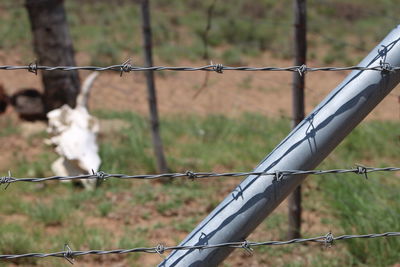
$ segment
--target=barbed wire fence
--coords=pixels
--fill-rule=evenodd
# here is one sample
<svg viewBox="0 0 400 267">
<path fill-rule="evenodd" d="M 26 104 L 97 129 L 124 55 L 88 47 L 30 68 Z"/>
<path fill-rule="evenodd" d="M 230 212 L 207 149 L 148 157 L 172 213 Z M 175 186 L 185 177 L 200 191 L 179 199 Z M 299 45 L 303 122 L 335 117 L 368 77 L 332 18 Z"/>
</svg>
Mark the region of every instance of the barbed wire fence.
<svg viewBox="0 0 400 267">
<path fill-rule="evenodd" d="M 89 174 L 73 176 L 62 176 L 19 178 L 13 177 L 10 172 L 5 176 L 0 177 L 0 186 L 4 185 L 6 190 L 11 184 L 21 182 L 31 182 L 35 183 L 51 181 L 59 181 L 89 179 L 97 179 L 103 181 L 111 179 L 124 180 L 150 180 L 166 178 L 184 178 L 192 180 L 223 177 L 240 177 L 252 175 L 259 176 L 261 180 L 263 176 L 272 175 L 277 182 L 281 181 L 290 175 L 315 175 L 352 173 L 363 176 L 368 179 L 368 173 L 379 172 L 395 172 L 400 171 L 400 167 L 367 167 L 359 165 L 354 168 L 344 169 L 316 170 L 282 170 L 271 172 L 228 172 L 224 173 L 208 172 L 198 172 L 188 171 L 180 173 L 145 174 L 137 175 L 117 174 L 107 173 L 103 171 L 93 172 Z M 187 72 L 198 71 L 215 72 L 221 74 L 225 71 L 277 71 L 296 72 L 303 76 L 306 72 L 328 71 L 372 71 L 391 72 L 400 70 L 400 67 L 391 65 L 383 60 L 379 65 L 368 67 L 353 66 L 341 67 L 309 67 L 305 65 L 298 66 L 278 67 L 264 66 L 260 67 L 244 66 L 235 67 L 218 64 L 211 64 L 197 67 L 189 66 L 158 66 L 148 67 L 134 66 L 130 59 L 121 64 L 106 66 L 44 66 L 34 62 L 27 65 L 0 65 L 0 70 L 9 71 L 26 70 L 37 75 L 39 71 L 69 71 L 76 70 L 99 71 L 110 71 L 119 72 L 121 77 L 124 73 L 146 71 L 182 71 Z M 362 239 L 392 237 L 400 236 L 400 232 L 388 232 L 377 234 L 345 235 L 334 237 L 330 232 L 326 235 L 311 238 L 293 239 L 285 241 L 275 241 L 253 242 L 244 240 L 240 241 L 216 244 L 204 244 L 192 246 L 165 246 L 160 244 L 154 247 L 141 247 L 125 249 L 103 250 L 73 251 L 67 244 L 63 251 L 50 253 L 32 253 L 9 255 L 0 255 L 0 259 L 15 259 L 31 257 L 35 258 L 54 257 L 63 258 L 72 264 L 76 256 L 139 253 L 153 253 L 161 255 L 165 252 L 175 250 L 185 250 L 223 248 L 241 248 L 252 254 L 252 247 L 295 244 L 310 242 L 322 243 L 329 247 L 336 241 L 351 239 Z"/>
<path fill-rule="evenodd" d="M 327 247 L 331 247 L 335 241 L 354 239 L 365 239 L 391 237 L 395 237 L 400 236 L 400 232 L 393 232 L 353 235 L 343 235 L 335 237 L 330 231 L 327 235 L 308 238 L 301 238 L 284 241 L 270 241 L 254 242 L 245 240 L 239 241 L 215 244 L 203 244 L 191 246 L 165 246 L 162 244 L 152 247 L 140 247 L 125 249 L 101 250 L 73 251 L 66 243 L 63 251 L 48 253 L 33 253 L 0 255 L 0 259 L 40 258 L 51 257 L 63 258 L 72 264 L 75 257 L 87 255 L 103 255 L 116 254 L 139 253 L 155 253 L 161 255 L 168 251 L 177 250 L 198 250 L 218 248 L 240 248 L 244 249 L 251 254 L 253 253 L 253 247 L 268 246 L 286 245 L 311 242 L 318 243 L 322 243 Z M 169 173 L 149 175 L 137 175 L 111 174 L 101 171 L 86 175 L 68 176 L 55 176 L 39 178 L 18 178 L 12 177 L 10 170 L 8 176 L 0 177 L 0 185 L 6 184 L 5 190 L 11 183 L 22 182 L 42 182 L 58 180 L 61 181 L 83 179 L 95 179 L 106 180 L 112 178 L 124 180 L 130 179 L 149 180 L 165 178 L 187 178 L 191 180 L 218 177 L 239 177 L 251 175 L 261 176 L 268 175 L 273 175 L 277 183 L 289 175 L 315 175 L 338 174 L 345 174 L 352 173 L 363 176 L 368 180 L 368 173 L 379 172 L 395 172 L 400 171 L 400 167 L 384 167 L 380 168 L 357 165 L 355 168 L 345 169 L 313 170 L 286 170 L 270 172 L 232 172 L 226 173 L 204 172 L 195 172 L 189 171 L 182 173 Z"/>
<path fill-rule="evenodd" d="M 61 181 L 87 179 L 98 179 L 103 181 L 110 179 L 130 180 L 134 179 L 139 180 L 151 180 L 167 178 L 186 178 L 192 180 L 199 179 L 223 177 L 240 177 L 252 175 L 257 176 L 263 176 L 272 175 L 276 181 L 280 181 L 290 175 L 313 175 L 336 174 L 354 173 L 359 175 L 363 175 L 368 180 L 368 173 L 379 172 L 395 172 L 400 171 L 400 167 L 385 167 L 381 168 L 371 167 L 367 167 L 358 165 L 356 168 L 344 169 L 316 170 L 280 170 L 272 172 L 251 172 L 253 171 L 245 172 L 228 172 L 224 173 L 206 172 L 196 172 L 188 171 L 181 173 L 146 174 L 138 175 L 114 174 L 110 174 L 103 171 L 95 172 L 94 171 L 90 174 L 71 176 L 59 176 L 28 178 L 20 178 L 12 177 L 10 170 L 8 176 L 4 176 L 0 177 L 0 185 L 5 184 L 7 188 L 10 184 L 18 182 L 34 182 L 34 183 L 50 181 Z"/>
<path fill-rule="evenodd" d="M 277 71 L 298 72 L 301 76 L 308 72 L 329 71 L 351 71 L 355 70 L 362 71 L 396 71 L 400 70 L 400 66 L 392 66 L 390 63 L 382 61 L 379 65 L 368 67 L 356 66 L 334 67 L 308 67 L 307 65 L 283 67 L 263 66 L 259 67 L 245 66 L 226 66 L 222 64 L 211 64 L 197 67 L 189 66 L 159 66 L 145 67 L 132 65 L 130 59 L 121 64 L 105 66 L 104 67 L 98 66 L 43 66 L 36 63 L 31 63 L 28 65 L 1 65 L 0 70 L 14 71 L 19 70 L 26 70 L 37 75 L 39 71 L 73 71 L 77 70 L 98 71 L 112 71 L 119 72 L 122 77 L 123 73 L 147 71 L 182 71 L 186 72 L 201 71 L 209 71 L 221 74 L 225 71 Z"/>
<path fill-rule="evenodd" d="M 63 258 L 73 265 L 74 259 L 76 256 L 92 255 L 127 254 L 128 253 L 148 253 L 159 254 L 161 257 L 166 251 L 181 250 L 199 250 L 221 248 L 240 248 L 245 249 L 245 251 L 251 254 L 253 253 L 253 247 L 268 246 L 278 246 L 312 242 L 317 243 L 321 243 L 325 245 L 325 247 L 331 247 L 335 241 L 354 239 L 367 239 L 376 238 L 395 237 L 400 236 L 400 232 L 392 232 L 356 235 L 342 235 L 336 237 L 330 232 L 325 235 L 315 237 L 294 239 L 283 241 L 272 241 L 254 242 L 245 240 L 241 241 L 221 243 L 217 244 L 203 244 L 191 246 L 165 246 L 162 244 L 152 247 L 141 247 L 126 249 L 104 250 L 73 251 L 68 244 L 64 244 L 64 250 L 62 251 L 50 253 L 32 253 L 9 255 L 0 255 L 0 259 L 38 258 L 53 257 Z"/>
<path fill-rule="evenodd" d="M 372 71 L 391 72 L 400 70 L 400 66 L 393 66 L 383 60 L 379 65 L 368 67 L 353 66 L 337 67 L 310 67 L 306 65 L 282 67 L 264 66 L 259 67 L 247 66 L 227 66 L 220 64 L 212 64 L 201 66 L 159 66 L 145 67 L 133 65 L 130 59 L 121 64 L 106 66 L 44 66 L 34 62 L 27 65 L 6 65 L 0 66 L 0 70 L 26 70 L 37 75 L 39 71 L 71 71 L 76 70 L 99 71 L 110 71 L 119 72 L 120 76 L 126 73 L 148 71 L 176 71 L 191 72 L 196 71 L 215 72 L 222 75 L 224 71 L 269 71 L 296 72 L 302 75 L 309 72 L 330 71 Z M 335 241 L 354 239 L 364 239 L 396 237 L 400 236 L 400 232 L 378 233 L 354 235 L 343 235 L 335 237 L 332 233 L 316 237 L 293 239 L 285 241 L 270 241 L 254 242 L 245 240 L 215 244 L 203 244 L 191 246 L 166 246 L 162 244 L 152 247 L 141 247 L 125 249 L 74 251 L 66 243 L 63 251 L 48 253 L 32 253 L 9 255 L 0 255 L 0 259 L 39 258 L 52 257 L 63 258 L 72 264 L 75 257 L 87 255 L 98 255 L 140 253 L 150 253 L 162 255 L 167 251 L 180 250 L 197 250 L 221 248 L 241 248 L 251 254 L 254 247 L 286 245 L 311 242 L 316 243 L 321 243 L 326 247 L 332 246 Z M 10 172 L 5 176 L 0 177 L 0 186 L 4 185 L 5 190 L 13 183 L 24 182 L 40 183 L 39 182 L 87 179 L 97 179 L 103 181 L 111 179 L 126 180 L 136 179 L 141 180 L 150 180 L 166 178 L 184 178 L 192 180 L 223 177 L 239 177 L 251 175 L 260 176 L 273 175 L 275 181 L 279 182 L 289 175 L 315 175 L 352 173 L 363 176 L 368 179 L 368 173 L 379 172 L 395 172 L 400 171 L 400 167 L 388 167 L 380 168 L 374 167 L 356 166 L 355 168 L 345 169 L 315 170 L 282 170 L 271 172 L 230 172 L 224 173 L 187 171 L 182 173 L 172 173 L 133 175 L 107 173 L 103 171 L 94 172 L 85 175 L 20 178 L 13 177 Z"/>
</svg>

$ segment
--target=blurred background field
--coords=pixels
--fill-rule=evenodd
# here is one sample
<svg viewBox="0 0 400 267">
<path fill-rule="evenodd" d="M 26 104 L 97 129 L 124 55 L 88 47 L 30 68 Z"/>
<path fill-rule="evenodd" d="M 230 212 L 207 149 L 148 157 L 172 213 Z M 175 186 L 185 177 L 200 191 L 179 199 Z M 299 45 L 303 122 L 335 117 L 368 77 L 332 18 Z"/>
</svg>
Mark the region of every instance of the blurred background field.
<svg viewBox="0 0 400 267">
<path fill-rule="evenodd" d="M 400 9 L 394 0 L 379 1 L 363 0 L 346 1 L 342 0 L 309 0 L 308 7 L 309 60 L 317 59 L 327 64 L 336 63 L 355 64 L 397 24 L 397 15 Z M 212 58 L 228 65 L 248 63 L 244 56 L 257 57 L 264 52 L 268 51 L 278 58 L 291 59 L 292 55 L 291 37 L 292 25 L 292 0 L 275 1 L 271 0 L 251 1 L 238 0 L 233 3 L 217 2 L 214 9 L 211 29 L 209 35 Z M 141 44 L 140 11 L 135 1 L 127 0 L 108 1 L 102 0 L 89 0 L 79 1 L 71 0 L 65 2 L 70 29 L 76 50 L 88 54 L 87 63 L 104 65 L 118 63 L 127 55 L 142 59 Z M 159 0 L 152 3 L 152 25 L 154 33 L 155 54 L 163 62 L 178 62 L 182 60 L 199 60 L 204 53 L 202 40 L 207 20 L 207 11 L 212 1 Z M 26 56 L 32 56 L 29 23 L 21 0 L 3 0 L 1 7 L 3 15 L 0 19 L 2 39 L 0 45 L 3 50 L 21 51 Z"/>
<path fill-rule="evenodd" d="M 65 242 L 74 250 L 125 248 L 179 243 L 239 182 L 241 178 L 222 178 L 197 181 L 177 180 L 169 184 L 143 181 L 105 181 L 97 191 L 89 192 L 66 183 L 49 182 L 43 185 L 16 183 L 0 194 L 0 254 L 11 254 L 62 250 Z M 162 72 L 156 74 L 162 132 L 168 164 L 172 171 L 250 171 L 290 130 L 291 92 L 291 73 L 226 72 L 222 75 L 211 72 L 207 88 L 194 98 L 204 81 L 205 72 L 185 73 Z M 332 231 L 334 235 L 394 231 L 400 231 L 399 173 L 370 174 L 368 180 L 354 174 L 309 177 L 304 184 L 304 212 L 303 237 L 319 235 Z M 209 35 L 209 54 L 213 62 L 227 65 L 292 66 L 292 0 L 239 1 L 217 1 Z M 155 167 L 147 118 L 146 86 L 143 74 L 101 73 L 93 88 L 89 105 L 91 112 L 102 120 L 99 140 L 102 163 L 101 170 L 111 173 L 155 173 Z M 375 1 L 309 0 L 308 5 L 308 66 L 346 66 L 357 64 L 396 24 L 400 8 L 396 1 Z M 98 65 L 119 64 L 130 57 L 135 65 L 143 65 L 139 6 L 132 1 L 65 0 L 67 15 L 79 65 Z M 315 244 L 256 248 L 252 257 L 238 249 L 225 261 L 223 266 L 335 266 L 344 265 L 367 266 L 395 266 L 400 263 L 400 239 L 393 238 L 339 242 L 330 250 Z M 210 63 L 204 59 L 203 37 L 207 19 L 207 10 L 212 1 L 159 0 L 151 2 L 155 65 L 202 65 Z M 399 164 L 400 126 L 399 88 L 396 88 L 348 138 L 320 165 L 320 169 L 353 167 L 356 163 L 379 167 Z M 21 122 L 10 108 L 0 119 L 0 175 L 6 175 L 9 169 L 15 177 L 39 177 L 52 175 L 50 165 L 57 155 L 43 141 L 47 136 L 45 123 Z M 0 4 L 0 64 L 26 64 L 34 60 L 29 22 L 22 1 L 3 0 Z M 308 73 L 306 85 L 306 108 L 308 112 L 348 74 L 344 72 Z M 153 266 L 162 260 L 158 255 L 146 254 L 77 257 L 77 266 Z M 287 203 L 283 203 L 248 239 L 257 241 L 285 239 L 287 227 Z M 0 81 L 9 93 L 24 87 L 42 88 L 40 77 L 21 71 L 1 72 Z M 2 262 L 6 266 L 67 266 L 68 262 L 61 259 L 30 259 Z M 82 79 L 90 73 L 81 72 Z"/>
</svg>

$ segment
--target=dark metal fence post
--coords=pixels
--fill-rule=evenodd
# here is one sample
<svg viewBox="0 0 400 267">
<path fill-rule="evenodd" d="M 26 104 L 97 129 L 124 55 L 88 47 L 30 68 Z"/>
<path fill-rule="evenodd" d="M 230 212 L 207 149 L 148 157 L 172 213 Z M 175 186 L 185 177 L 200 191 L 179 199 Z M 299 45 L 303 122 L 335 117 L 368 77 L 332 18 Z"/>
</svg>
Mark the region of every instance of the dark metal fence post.
<svg viewBox="0 0 400 267">
<path fill-rule="evenodd" d="M 294 0 L 294 65 L 299 66 L 306 64 L 306 53 L 307 49 L 306 32 L 306 0 Z M 298 73 L 294 72 L 293 75 L 292 100 L 293 110 L 292 108 L 293 116 L 292 127 L 294 128 L 304 119 L 305 109 L 304 97 L 305 77 L 305 73 L 300 70 Z M 288 208 L 288 233 L 287 235 L 289 239 L 299 238 L 301 234 L 301 215 L 302 211 L 301 198 L 301 186 L 300 184 L 289 197 Z"/>
<path fill-rule="evenodd" d="M 148 98 L 150 113 L 150 122 L 154 152 L 156 158 L 157 170 L 162 173 L 168 172 L 167 163 L 164 154 L 162 141 L 159 130 L 159 123 L 157 105 L 157 101 L 155 84 L 154 75 L 153 71 L 146 71 L 145 74 L 146 74 L 148 93 Z M 141 3 L 142 14 L 143 44 L 145 59 L 145 66 L 149 67 L 153 66 L 152 51 L 152 37 L 150 19 L 149 0 L 142 0 Z"/>
</svg>

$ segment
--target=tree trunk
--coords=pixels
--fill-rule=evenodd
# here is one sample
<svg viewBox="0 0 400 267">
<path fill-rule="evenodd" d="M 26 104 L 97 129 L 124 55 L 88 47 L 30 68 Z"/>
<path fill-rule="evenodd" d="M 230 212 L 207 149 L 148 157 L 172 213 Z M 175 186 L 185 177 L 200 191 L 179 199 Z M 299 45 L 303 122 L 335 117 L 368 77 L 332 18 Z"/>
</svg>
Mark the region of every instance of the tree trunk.
<svg viewBox="0 0 400 267">
<path fill-rule="evenodd" d="M 75 66 L 74 53 L 72 41 L 69 34 L 63 0 L 26 0 L 26 6 L 29 16 L 33 38 L 33 43 L 35 52 L 38 58 L 38 64 L 52 66 L 60 65 L 69 66 Z M 57 108 L 65 104 L 75 108 L 76 98 L 79 93 L 80 87 L 80 81 L 77 71 L 45 71 L 42 75 L 42 79 L 44 86 L 44 100 L 46 112 Z"/>
</svg>

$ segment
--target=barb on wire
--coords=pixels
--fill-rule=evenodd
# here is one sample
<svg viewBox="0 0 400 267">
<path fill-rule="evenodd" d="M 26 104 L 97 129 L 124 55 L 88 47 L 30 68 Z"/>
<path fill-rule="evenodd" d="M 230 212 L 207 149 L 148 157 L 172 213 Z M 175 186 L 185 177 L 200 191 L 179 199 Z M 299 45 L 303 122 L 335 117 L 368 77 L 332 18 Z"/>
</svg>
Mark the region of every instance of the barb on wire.
<svg viewBox="0 0 400 267">
<path fill-rule="evenodd" d="M 13 178 L 11 176 L 11 172 L 9 169 L 8 174 L 8 176 L 6 176 L 0 177 L 0 185 L 5 184 L 6 184 L 5 188 L 3 189 L 6 190 L 10 184 L 10 182 Z"/>
<path fill-rule="evenodd" d="M 333 243 L 333 242 L 335 239 L 332 233 L 331 232 L 330 230 L 329 233 L 328 232 L 325 236 L 325 240 L 324 241 L 325 247 L 329 247 L 328 248 L 332 247 Z"/>
<path fill-rule="evenodd" d="M 373 172 L 389 172 L 400 171 L 400 167 L 385 167 L 381 168 L 369 167 L 359 165 L 355 168 L 349 169 L 311 170 L 280 170 L 270 171 L 230 172 L 225 173 L 205 172 L 196 172 L 188 171 L 184 173 L 173 173 L 151 174 L 132 175 L 120 174 L 109 174 L 103 171 L 93 172 L 90 174 L 71 176 L 55 176 L 39 178 L 18 178 L 12 177 L 10 171 L 8 176 L 0 177 L 0 185 L 7 184 L 7 186 L 12 183 L 19 182 L 42 182 L 56 180 L 60 180 L 97 179 L 103 181 L 111 178 L 124 180 L 133 179 L 149 180 L 153 179 L 170 178 L 187 178 L 191 180 L 218 177 L 237 177 L 253 175 L 258 176 L 263 176 L 270 175 L 274 177 L 274 181 L 279 182 L 287 176 L 294 175 L 312 175 L 335 174 L 353 173 L 363 175 L 367 178 L 367 174 Z"/>
<path fill-rule="evenodd" d="M 68 245 L 65 245 L 64 251 L 51 253 L 33 253 L 10 255 L 0 255 L 0 259 L 14 259 L 32 257 L 44 258 L 45 257 L 58 257 L 66 259 L 72 263 L 74 257 L 88 255 L 126 254 L 127 253 L 152 253 L 162 255 L 165 251 L 182 250 L 189 250 L 196 249 L 198 250 L 220 248 L 242 248 L 252 254 L 252 247 L 285 245 L 312 242 L 321 243 L 328 247 L 332 245 L 334 241 L 353 239 L 363 239 L 374 238 L 393 237 L 400 236 L 400 232 L 390 232 L 375 234 L 351 235 L 343 235 L 335 237 L 329 232 L 328 234 L 310 238 L 302 238 L 283 241 L 273 241 L 255 242 L 245 241 L 229 242 L 217 244 L 208 244 L 188 246 L 168 246 L 158 245 L 154 247 L 142 247 L 127 249 L 103 250 L 73 251 L 70 249 Z"/>
<path fill-rule="evenodd" d="M 36 76 L 38 72 L 37 73 L 37 68 L 38 64 L 36 59 L 35 61 L 30 63 L 28 66 L 28 71 L 35 74 Z"/>
<path fill-rule="evenodd" d="M 64 250 L 65 252 L 63 253 L 63 257 L 71 264 L 75 263 L 74 262 L 73 254 L 71 249 L 68 244 L 65 244 L 64 246 Z"/>
<path fill-rule="evenodd" d="M 227 66 L 220 64 L 212 64 L 198 67 L 180 66 L 155 66 L 145 67 L 132 65 L 129 60 L 121 64 L 102 67 L 96 66 L 48 66 L 38 65 L 35 63 L 31 63 L 28 65 L 1 65 L 0 70 L 27 70 L 36 74 L 38 70 L 45 71 L 71 71 L 78 70 L 101 71 L 113 71 L 121 73 L 126 72 L 149 71 L 208 71 L 220 73 L 224 71 L 284 71 L 304 73 L 308 72 L 325 71 L 348 71 L 355 70 L 364 71 L 368 70 L 377 71 L 395 71 L 400 70 L 400 66 L 393 66 L 388 63 L 383 61 L 378 65 L 370 67 L 355 66 L 339 67 L 307 67 L 307 65 L 283 67 L 276 67 L 264 66 L 260 67 L 242 66 L 235 67 L 231 66 Z"/>
<path fill-rule="evenodd" d="M 122 77 L 124 71 L 125 72 L 130 72 L 132 67 L 131 60 L 132 59 L 129 59 L 124 62 L 123 63 L 120 68 L 120 77 Z"/>
</svg>

